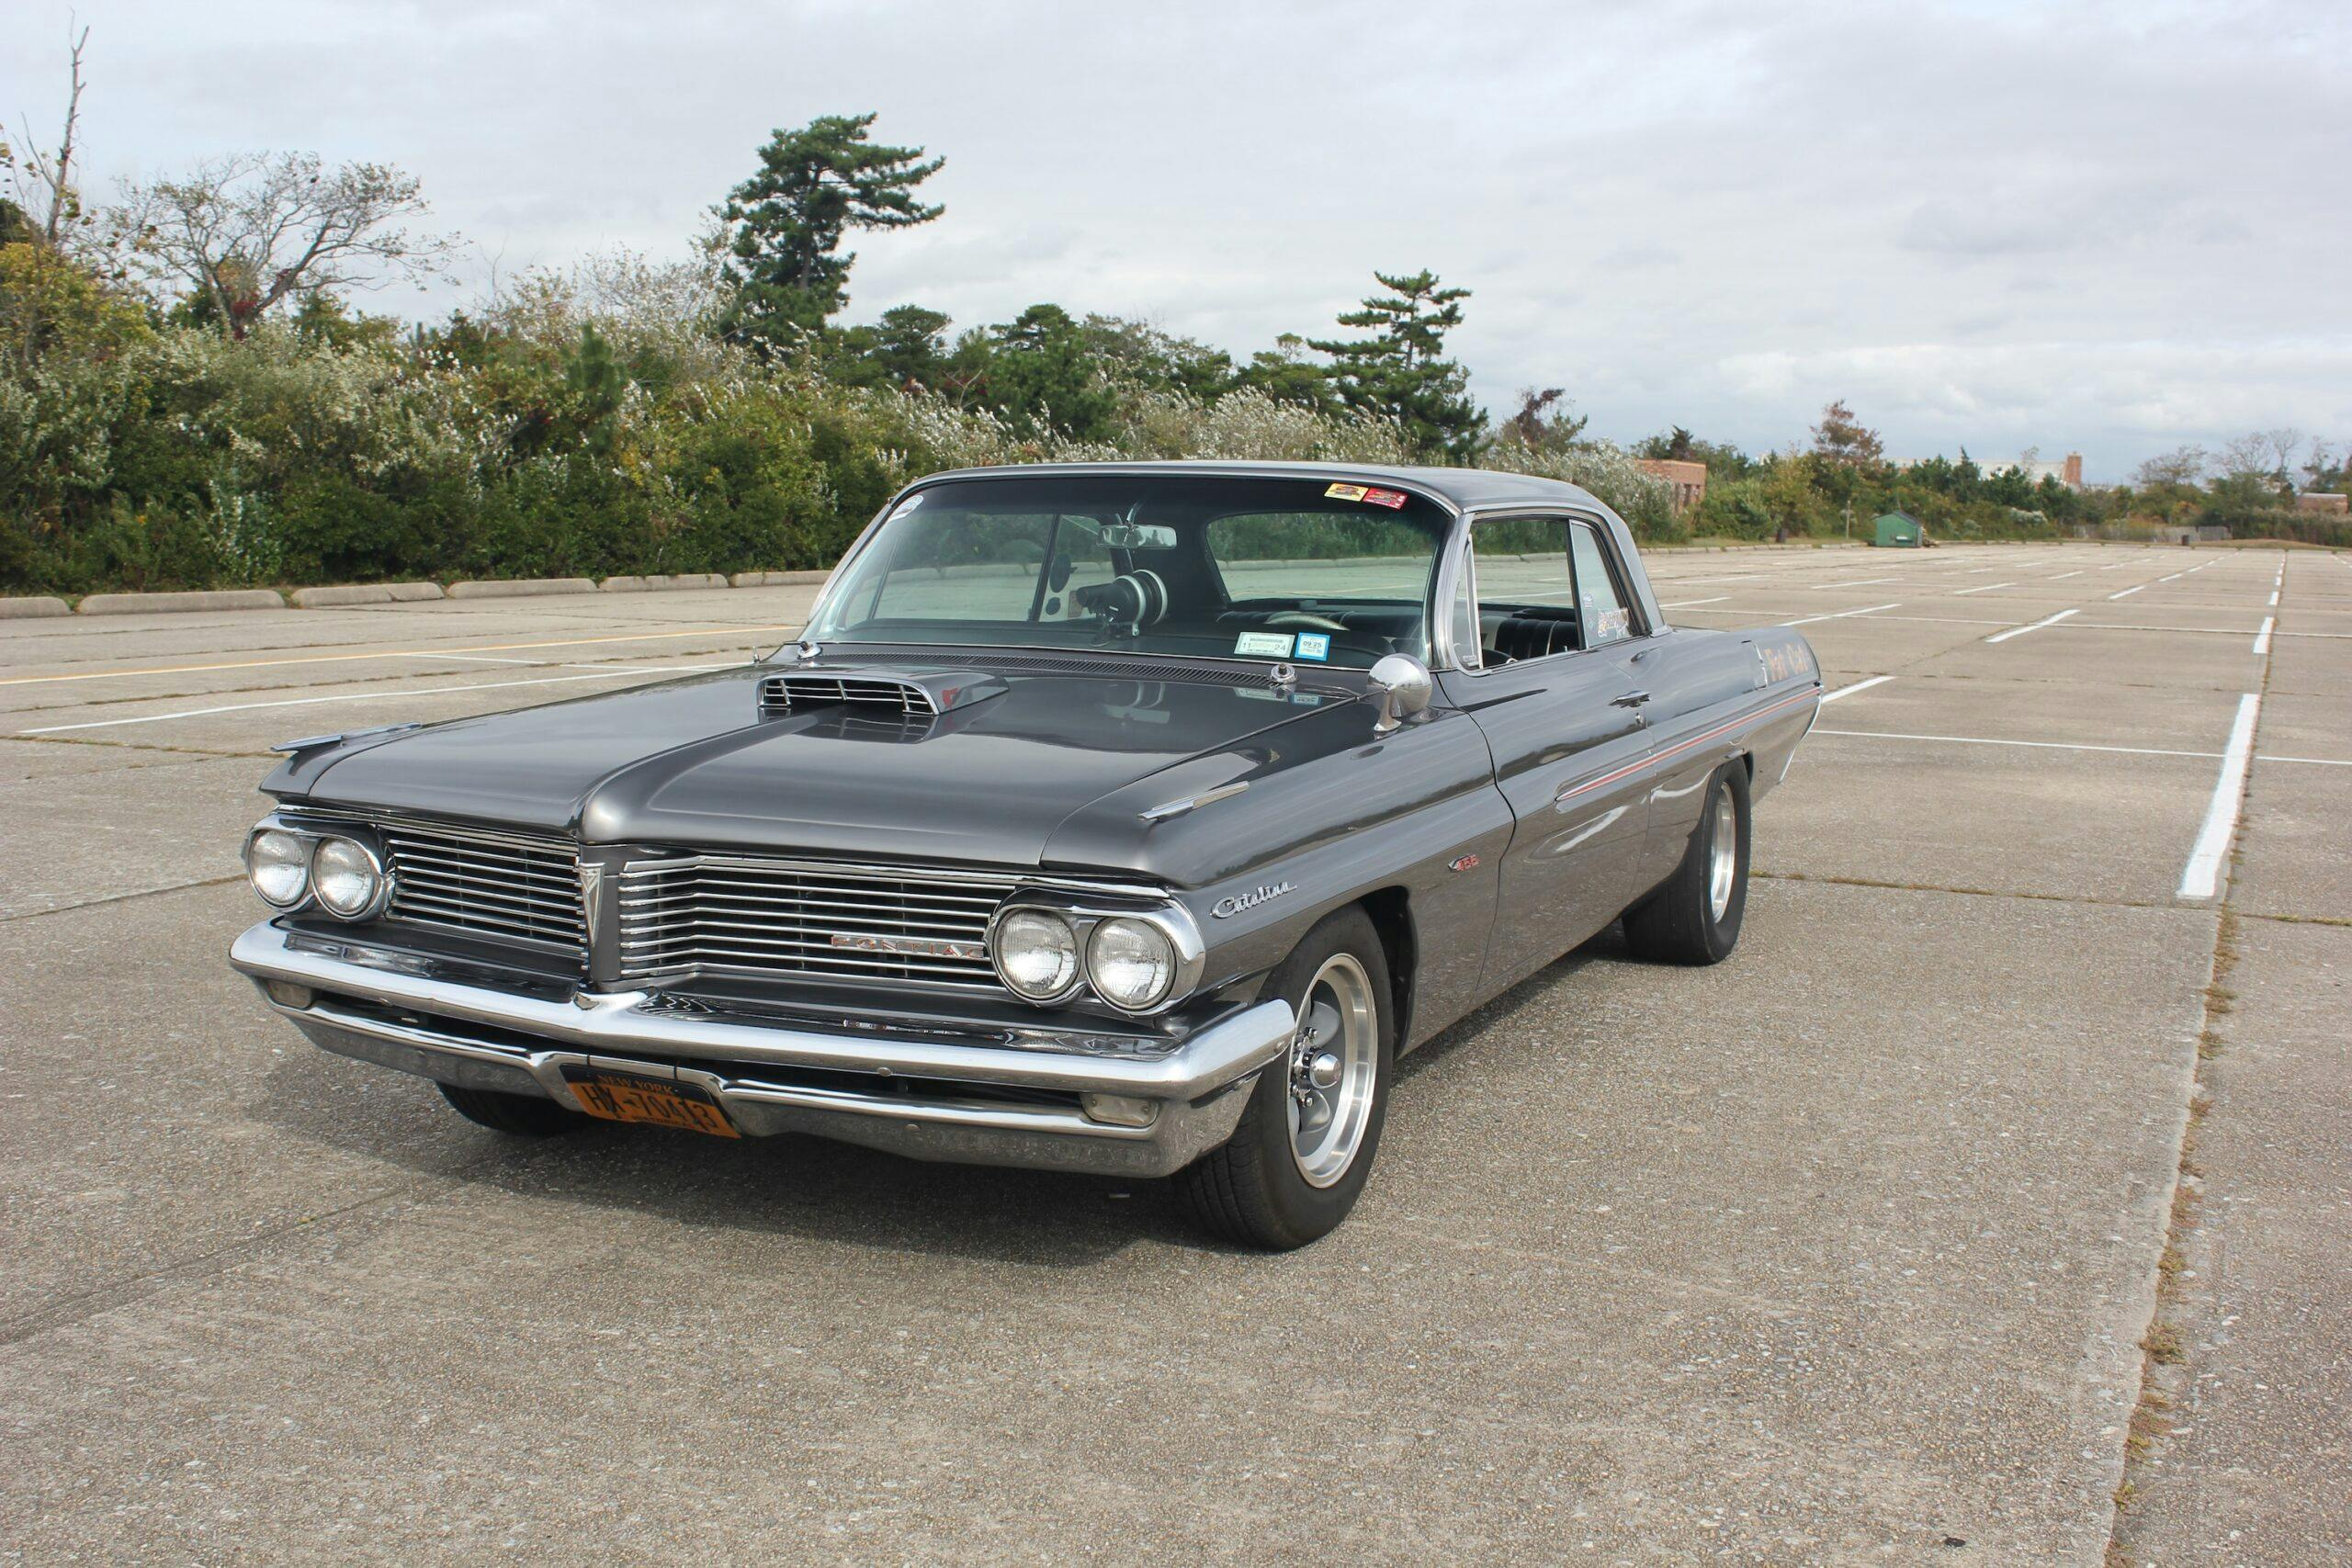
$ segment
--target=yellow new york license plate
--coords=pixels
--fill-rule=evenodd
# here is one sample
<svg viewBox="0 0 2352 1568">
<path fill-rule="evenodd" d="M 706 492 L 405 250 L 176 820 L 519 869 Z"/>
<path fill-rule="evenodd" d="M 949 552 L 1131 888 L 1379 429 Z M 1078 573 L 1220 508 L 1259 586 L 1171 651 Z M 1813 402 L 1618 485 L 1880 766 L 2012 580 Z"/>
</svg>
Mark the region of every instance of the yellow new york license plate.
<svg viewBox="0 0 2352 1568">
<path fill-rule="evenodd" d="M 565 1067 L 564 1076 L 582 1107 L 593 1115 L 619 1122 L 652 1124 L 730 1138 L 740 1136 L 723 1109 L 699 1085 L 601 1068 Z"/>
</svg>

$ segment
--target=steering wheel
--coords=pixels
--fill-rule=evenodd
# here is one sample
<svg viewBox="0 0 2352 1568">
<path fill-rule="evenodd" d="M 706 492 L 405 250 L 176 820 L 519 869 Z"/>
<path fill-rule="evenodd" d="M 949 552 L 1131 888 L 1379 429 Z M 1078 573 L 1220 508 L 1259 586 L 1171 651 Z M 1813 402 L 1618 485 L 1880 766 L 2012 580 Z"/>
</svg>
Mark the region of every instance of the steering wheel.
<svg viewBox="0 0 2352 1568">
<path fill-rule="evenodd" d="M 1309 628 L 1345 633 L 1350 629 L 1344 623 L 1329 617 L 1306 611 L 1286 611 L 1271 614 L 1263 624 L 1270 627 Z"/>
</svg>

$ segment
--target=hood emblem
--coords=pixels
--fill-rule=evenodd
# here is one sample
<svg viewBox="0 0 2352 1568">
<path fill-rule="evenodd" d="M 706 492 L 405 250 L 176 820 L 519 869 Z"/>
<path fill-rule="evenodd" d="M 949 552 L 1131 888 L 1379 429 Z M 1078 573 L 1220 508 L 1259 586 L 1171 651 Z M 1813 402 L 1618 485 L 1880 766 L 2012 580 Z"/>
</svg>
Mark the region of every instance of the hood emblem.
<svg viewBox="0 0 2352 1568">
<path fill-rule="evenodd" d="M 929 939 L 894 937 L 862 933 L 831 933 L 828 940 L 831 948 L 914 956 L 986 961 L 988 954 L 985 944 Z"/>
<path fill-rule="evenodd" d="M 1212 908 L 1211 914 L 1217 919 L 1225 919 L 1295 891 L 1295 886 L 1287 881 L 1270 886 L 1262 885 L 1251 891 L 1220 899 Z"/>
</svg>

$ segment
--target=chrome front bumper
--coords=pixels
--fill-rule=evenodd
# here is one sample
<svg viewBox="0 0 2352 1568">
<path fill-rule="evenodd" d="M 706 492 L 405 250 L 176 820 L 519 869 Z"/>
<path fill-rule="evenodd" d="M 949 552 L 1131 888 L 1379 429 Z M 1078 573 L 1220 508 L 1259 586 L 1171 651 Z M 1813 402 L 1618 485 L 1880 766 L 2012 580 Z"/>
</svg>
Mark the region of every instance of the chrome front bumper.
<svg viewBox="0 0 2352 1568">
<path fill-rule="evenodd" d="M 1258 1072 L 1286 1051 L 1296 1023 L 1286 1001 L 1259 1002 L 1175 1042 L 1122 1036 L 1056 1036 L 1000 1031 L 967 1042 L 885 1028 L 819 1029 L 684 1004 L 653 991 L 595 993 L 552 986 L 495 987 L 433 958 L 355 941 L 318 938 L 264 922 L 236 939 L 230 962 L 259 985 L 267 1001 L 323 1049 L 456 1085 L 544 1096 L 577 1107 L 563 1068 L 591 1066 L 687 1080 L 710 1092 L 745 1134 L 805 1133 L 929 1159 L 1157 1177 L 1181 1168 L 1230 1136 Z M 1083 1098 L 1094 1094 L 1150 1102 L 1148 1125 L 1121 1125 L 1088 1115 Z"/>
</svg>

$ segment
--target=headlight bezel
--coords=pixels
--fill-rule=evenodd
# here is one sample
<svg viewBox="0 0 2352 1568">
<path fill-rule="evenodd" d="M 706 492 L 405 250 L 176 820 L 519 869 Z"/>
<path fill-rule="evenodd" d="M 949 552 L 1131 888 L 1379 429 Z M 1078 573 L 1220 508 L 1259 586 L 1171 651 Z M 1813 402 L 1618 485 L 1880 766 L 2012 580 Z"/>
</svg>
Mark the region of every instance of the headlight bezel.
<svg viewBox="0 0 2352 1568">
<path fill-rule="evenodd" d="M 1189 910 L 1174 901 L 1137 902 L 1099 900 L 1081 896 L 1023 886 L 1008 898 L 990 918 L 987 937 L 990 962 L 1010 995 L 1035 1007 L 1057 1006 L 1087 998 L 1121 1015 L 1140 1018 L 1161 1014 L 1183 1001 L 1196 987 L 1205 968 L 1205 944 Z M 1166 987 L 1151 1000 L 1133 1007 L 1121 1003 L 1094 984 L 1092 956 L 1095 934 L 1102 925 L 1126 919 L 1148 926 L 1168 943 L 1171 968 Z M 1014 987 L 1005 976 L 999 936 L 1007 921 L 1029 911 L 1057 918 L 1070 929 L 1076 944 L 1076 977 L 1066 988 L 1049 997 L 1034 997 Z"/>
<path fill-rule="evenodd" d="M 243 853 L 249 887 L 275 915 L 312 913 L 345 923 L 360 923 L 379 918 L 390 905 L 396 880 L 386 852 L 369 825 L 334 818 L 313 820 L 279 812 L 271 813 L 248 830 Z M 362 852 L 375 878 L 374 893 L 367 904 L 348 915 L 334 908 L 320 897 L 317 856 L 323 846 L 333 840 L 348 841 Z M 300 845 L 302 879 L 299 895 L 286 903 L 268 897 L 253 877 L 254 847 L 265 835 L 281 835 Z"/>
<path fill-rule="evenodd" d="M 311 849 L 309 884 L 311 900 L 322 912 L 334 919 L 354 923 L 374 919 L 389 903 L 392 890 L 392 877 L 380 851 L 367 840 L 351 832 L 330 830 L 318 833 Z M 362 856 L 369 880 L 368 898 L 350 911 L 336 907 L 324 894 L 319 863 L 323 854 L 340 846 L 347 846 Z"/>
</svg>

